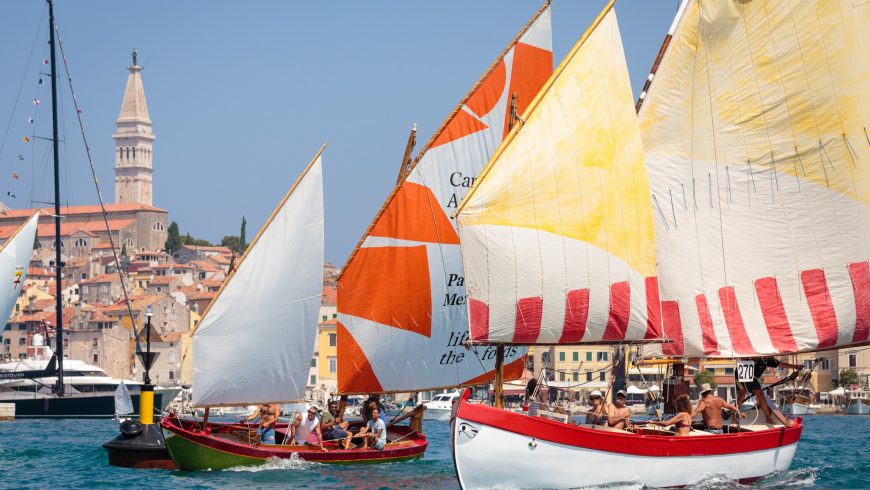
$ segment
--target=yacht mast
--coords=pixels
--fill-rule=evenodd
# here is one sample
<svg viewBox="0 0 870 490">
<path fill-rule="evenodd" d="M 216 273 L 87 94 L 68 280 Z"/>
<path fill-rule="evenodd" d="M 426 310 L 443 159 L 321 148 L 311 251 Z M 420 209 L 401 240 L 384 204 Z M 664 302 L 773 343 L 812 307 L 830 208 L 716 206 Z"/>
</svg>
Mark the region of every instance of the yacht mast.
<svg viewBox="0 0 870 490">
<path fill-rule="evenodd" d="M 52 142 L 53 146 L 55 225 L 55 251 L 56 309 L 56 341 L 57 385 L 54 390 L 60 398 L 64 396 L 63 365 L 63 327 L 62 310 L 63 306 L 61 294 L 62 290 L 61 230 L 60 197 L 59 170 L 58 125 L 57 90 L 55 34 L 55 22 L 53 6 L 53 0 L 47 0 L 49 9 L 50 56 L 52 105 Z"/>
</svg>

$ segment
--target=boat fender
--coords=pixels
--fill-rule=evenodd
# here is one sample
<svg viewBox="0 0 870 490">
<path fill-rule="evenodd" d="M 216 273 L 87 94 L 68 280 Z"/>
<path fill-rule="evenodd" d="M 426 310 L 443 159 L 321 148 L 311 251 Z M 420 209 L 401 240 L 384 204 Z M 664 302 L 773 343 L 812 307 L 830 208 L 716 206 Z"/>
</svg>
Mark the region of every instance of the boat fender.
<svg viewBox="0 0 870 490">
<path fill-rule="evenodd" d="M 126 420 L 120 424 L 120 430 L 125 438 L 131 438 L 137 436 L 143 432 L 143 425 L 140 421 L 136 420 Z"/>
<path fill-rule="evenodd" d="M 537 447 L 537 443 L 534 437 L 532 440 L 528 443 L 528 447 L 531 449 L 535 449 Z"/>
</svg>

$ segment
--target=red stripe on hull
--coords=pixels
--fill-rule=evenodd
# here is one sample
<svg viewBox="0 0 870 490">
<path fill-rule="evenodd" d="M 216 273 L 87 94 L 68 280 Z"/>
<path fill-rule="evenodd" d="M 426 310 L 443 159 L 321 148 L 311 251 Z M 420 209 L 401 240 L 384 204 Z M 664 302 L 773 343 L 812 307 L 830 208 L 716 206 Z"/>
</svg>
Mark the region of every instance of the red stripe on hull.
<svg viewBox="0 0 870 490">
<path fill-rule="evenodd" d="M 489 337 L 489 308 L 487 304 L 478 300 L 469 298 L 468 302 L 469 308 L 469 313 L 470 335 L 472 340 L 477 341 L 487 341 Z"/>
<path fill-rule="evenodd" d="M 681 355 L 684 351 L 684 346 L 683 333 L 679 308 L 679 303 L 675 301 L 661 301 L 662 320 L 665 335 L 671 342 L 662 345 L 663 354 L 668 355 Z"/>
<path fill-rule="evenodd" d="M 543 298 L 537 297 L 531 297 L 529 298 L 522 298 L 517 301 L 516 310 L 515 327 L 513 339 L 513 343 L 527 344 L 536 342 L 540 332 L 542 317 Z"/>
<path fill-rule="evenodd" d="M 739 355 L 756 355 L 757 352 L 752 345 L 745 328 L 736 298 L 733 286 L 727 286 L 719 289 L 719 297 L 726 324 L 731 340 L 732 347 L 735 353 Z"/>
<path fill-rule="evenodd" d="M 471 404 L 467 402 L 469 390 L 465 390 L 460 402 L 458 417 L 473 423 L 478 423 L 541 440 L 569 446 L 629 455 L 661 457 L 690 457 L 733 454 L 765 450 L 792 445 L 799 441 L 802 430 L 800 418 L 792 428 L 778 428 L 761 431 L 719 435 L 684 437 L 633 434 L 625 432 L 598 431 L 583 427 L 566 424 L 479 404 Z"/>
<path fill-rule="evenodd" d="M 562 334 L 559 343 L 568 343 L 579 342 L 584 335 L 587 323 L 589 306 L 589 289 L 581 289 L 569 291 L 566 297 L 565 317 Z"/>
<path fill-rule="evenodd" d="M 755 280 L 755 287 L 762 314 L 773 346 L 780 352 L 794 352 L 798 350 L 796 343 L 793 336 L 778 287 L 777 280 L 772 276 Z"/>
<path fill-rule="evenodd" d="M 867 261 L 849 264 L 849 270 L 854 292 L 856 308 L 856 324 L 852 342 L 855 343 L 867 341 L 870 336 L 870 264 Z"/>
<path fill-rule="evenodd" d="M 836 345 L 838 336 L 838 327 L 836 315 L 829 292 L 824 271 L 820 269 L 801 271 L 801 279 L 809 308 L 816 330 L 818 338 L 817 348 L 826 348 Z"/>
<path fill-rule="evenodd" d="M 619 282 L 611 284 L 610 291 L 610 306 L 608 322 L 603 336 L 603 340 L 624 340 L 629 322 L 630 308 L 630 286 L 628 282 Z"/>
<path fill-rule="evenodd" d="M 705 355 L 719 355 L 718 342 L 714 328 L 712 318 L 710 312 L 708 303 L 705 295 L 700 294 L 695 297 L 696 306 L 700 325 L 702 332 L 702 342 Z"/>
<path fill-rule="evenodd" d="M 662 335 L 661 312 L 661 307 L 660 296 L 657 277 L 649 277 L 645 279 L 645 286 L 647 305 L 647 329 L 644 339 L 659 339 Z"/>
</svg>

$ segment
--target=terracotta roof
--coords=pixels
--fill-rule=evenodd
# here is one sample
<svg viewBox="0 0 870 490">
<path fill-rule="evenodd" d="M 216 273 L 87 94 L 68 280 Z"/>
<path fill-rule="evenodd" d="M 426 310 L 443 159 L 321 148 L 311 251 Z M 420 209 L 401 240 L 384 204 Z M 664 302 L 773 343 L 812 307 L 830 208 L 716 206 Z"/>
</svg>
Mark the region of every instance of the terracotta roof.
<svg viewBox="0 0 870 490">
<path fill-rule="evenodd" d="M 116 282 L 121 283 L 117 275 L 117 274 L 99 274 L 95 276 L 84 280 L 79 283 L 83 285 L 87 284 L 108 283 Z"/>
<path fill-rule="evenodd" d="M 149 281 L 149 286 L 156 285 L 169 285 L 173 282 L 177 280 L 177 278 L 173 276 L 157 276 Z"/>
<path fill-rule="evenodd" d="M 206 292 L 197 291 L 193 292 L 193 291 L 189 293 L 185 293 L 187 300 L 191 300 L 212 299 L 217 293 L 213 291 L 204 291 Z"/>
<path fill-rule="evenodd" d="M 222 265 L 229 265 L 230 261 L 231 260 L 222 255 L 217 255 L 215 256 L 210 256 L 209 255 L 208 260 L 212 261 L 217 264 Z"/>
<path fill-rule="evenodd" d="M 168 332 L 161 335 L 164 341 L 169 342 L 178 342 L 181 337 L 188 332 Z"/>
<path fill-rule="evenodd" d="M 167 211 L 156 207 L 138 203 L 112 203 L 104 205 L 108 213 L 117 212 L 144 211 L 149 211 L 167 213 Z M 49 215 L 54 215 L 54 208 L 32 208 L 30 209 L 7 210 L 6 214 L 0 217 L 0 222 L 9 218 L 27 218 L 33 215 L 37 211 L 41 211 L 41 218 L 45 218 Z M 68 216 L 83 214 L 97 214 L 102 212 L 100 205 L 82 205 L 80 206 L 71 206 L 61 207 L 61 215 Z"/>
<path fill-rule="evenodd" d="M 109 243 L 101 243 L 93 246 L 91 248 L 96 250 L 100 250 L 104 249 L 108 250 L 112 249 L 112 245 Z M 118 249 L 117 245 L 115 248 Z"/>
<path fill-rule="evenodd" d="M 206 246 L 186 245 L 182 245 L 181 249 L 185 249 L 197 251 L 209 251 L 218 252 L 222 254 L 228 255 L 232 255 L 232 251 L 228 247 L 220 246 Z"/>
<path fill-rule="evenodd" d="M 29 267 L 27 274 L 28 277 L 35 277 L 33 276 L 42 277 L 54 277 L 55 274 L 47 269 L 43 268 Z"/>
<path fill-rule="evenodd" d="M 94 233 L 105 232 L 105 224 L 103 220 L 86 222 L 65 222 L 61 224 L 61 236 L 67 236 L 79 231 L 84 231 Z M 135 219 L 117 219 L 115 220 L 109 220 L 109 227 L 110 231 L 119 231 L 135 223 Z M 38 226 L 38 237 L 55 237 L 55 227 L 53 223 L 46 223 Z"/>
<path fill-rule="evenodd" d="M 322 287 L 321 305 L 337 305 L 337 287 Z"/>
<path fill-rule="evenodd" d="M 134 312 L 144 310 L 147 306 L 152 305 L 170 296 L 163 294 L 153 294 L 149 295 L 144 295 L 136 298 L 132 298 L 131 303 L 131 307 Z M 124 301 L 120 301 L 102 310 L 107 313 L 116 313 L 120 312 L 123 313 L 127 311 L 127 307 Z"/>
<path fill-rule="evenodd" d="M 205 271 L 217 271 L 218 269 L 213 262 L 208 261 L 204 260 L 194 260 L 189 263 L 198 269 Z"/>
</svg>

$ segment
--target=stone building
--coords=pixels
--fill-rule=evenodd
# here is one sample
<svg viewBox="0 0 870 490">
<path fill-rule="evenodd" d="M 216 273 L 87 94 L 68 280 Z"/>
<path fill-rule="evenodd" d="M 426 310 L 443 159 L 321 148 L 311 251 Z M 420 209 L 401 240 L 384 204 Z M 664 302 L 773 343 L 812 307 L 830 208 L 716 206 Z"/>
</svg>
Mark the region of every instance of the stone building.
<svg viewBox="0 0 870 490">
<path fill-rule="evenodd" d="M 120 112 L 116 124 L 116 131 L 113 136 L 116 145 L 115 158 L 115 203 L 135 203 L 152 206 L 152 145 L 155 138 L 148 112 L 141 75 L 142 67 L 137 64 L 137 53 L 133 50 L 133 64 L 128 67 L 129 74 Z"/>
</svg>

